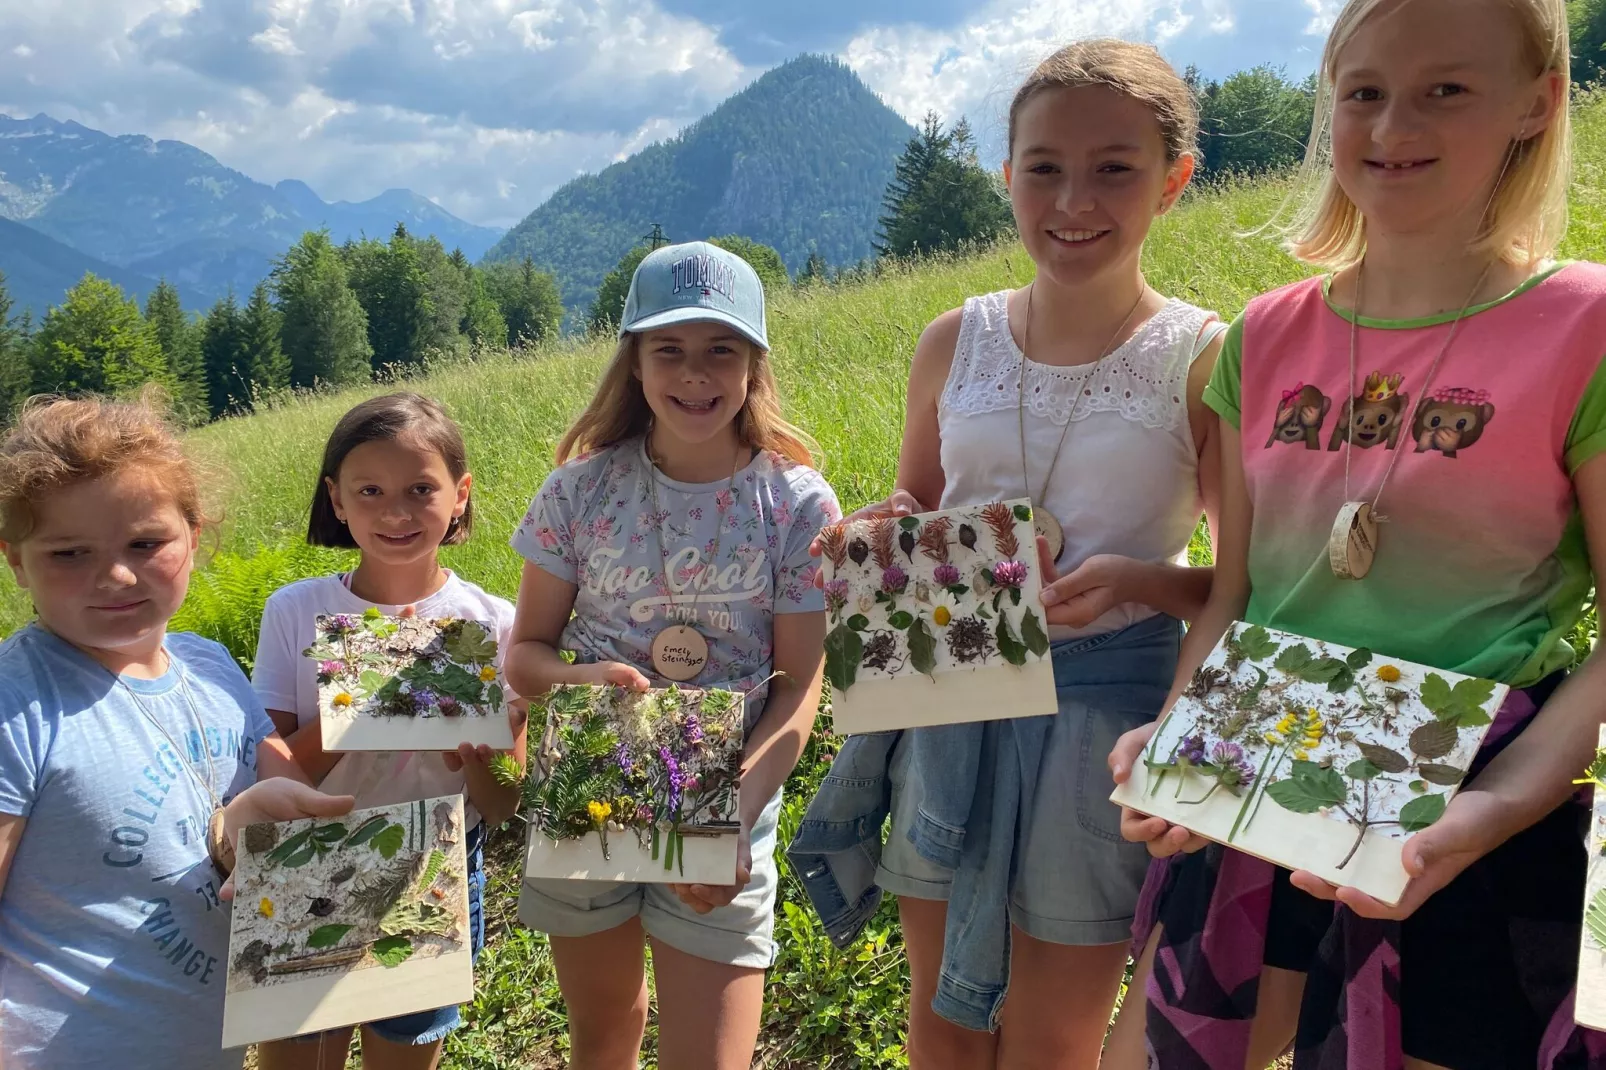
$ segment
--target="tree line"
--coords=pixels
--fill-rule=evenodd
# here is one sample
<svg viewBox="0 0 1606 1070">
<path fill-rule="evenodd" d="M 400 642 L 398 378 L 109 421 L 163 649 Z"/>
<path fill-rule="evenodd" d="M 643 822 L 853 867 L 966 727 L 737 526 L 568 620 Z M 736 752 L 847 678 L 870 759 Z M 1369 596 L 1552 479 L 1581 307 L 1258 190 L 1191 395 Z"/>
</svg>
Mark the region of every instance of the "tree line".
<svg viewBox="0 0 1606 1070">
<path fill-rule="evenodd" d="M 38 322 L 27 311 L 17 318 L 0 275 L 0 425 L 8 423 L 26 397 L 39 393 L 123 393 L 150 381 L 163 385 L 172 396 L 176 413 L 190 424 L 251 411 L 261 400 L 293 390 L 346 385 L 413 372 L 442 357 L 471 356 L 485 348 L 522 348 L 556 335 L 563 313 L 555 278 L 528 260 L 475 267 L 460 250 L 448 253 L 435 238 L 415 238 L 400 224 L 389 240 L 362 239 L 335 246 L 326 231 L 309 232 L 274 263 L 272 271 L 242 302 L 232 294 L 199 316 L 184 312 L 177 290 L 164 280 L 151 292 L 143 308 L 114 284 L 89 274 Z"/>
</svg>

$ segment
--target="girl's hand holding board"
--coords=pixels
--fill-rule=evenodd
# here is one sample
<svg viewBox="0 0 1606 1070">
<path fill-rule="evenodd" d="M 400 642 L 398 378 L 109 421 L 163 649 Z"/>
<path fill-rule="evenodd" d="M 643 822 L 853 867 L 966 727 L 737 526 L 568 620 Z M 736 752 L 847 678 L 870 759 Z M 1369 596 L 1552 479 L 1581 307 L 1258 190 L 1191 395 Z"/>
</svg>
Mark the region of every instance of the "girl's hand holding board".
<svg viewBox="0 0 1606 1070">
<path fill-rule="evenodd" d="M 350 812 L 356 800 L 350 795 L 328 795 L 297 781 L 282 776 L 257 782 L 243 791 L 223 808 L 223 833 L 232 856 L 237 858 L 239 833 L 249 825 L 264 822 L 281 822 L 312 817 L 336 817 Z M 234 897 L 232 865 L 228 877 L 219 893 L 219 898 L 227 902 Z"/>
</svg>

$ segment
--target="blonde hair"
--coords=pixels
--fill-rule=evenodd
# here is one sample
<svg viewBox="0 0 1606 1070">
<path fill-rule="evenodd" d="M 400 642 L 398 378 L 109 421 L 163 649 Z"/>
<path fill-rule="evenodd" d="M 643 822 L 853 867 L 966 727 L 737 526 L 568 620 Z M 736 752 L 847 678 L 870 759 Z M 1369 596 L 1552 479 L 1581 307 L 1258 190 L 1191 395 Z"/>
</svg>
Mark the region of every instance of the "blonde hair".
<svg viewBox="0 0 1606 1070">
<path fill-rule="evenodd" d="M 1471 251 L 1494 255 L 1511 262 L 1532 264 L 1552 255 L 1567 230 L 1567 199 L 1571 173 L 1571 120 L 1565 102 L 1551 123 L 1537 135 L 1520 141 L 1513 139 L 1505 167 Z M 1320 69 L 1313 127 L 1298 184 L 1306 202 L 1293 221 L 1282 230 L 1290 253 L 1303 262 L 1337 271 L 1357 263 L 1365 252 L 1365 219 L 1337 182 L 1332 166 L 1331 133 L 1338 56 L 1360 28 L 1387 0 L 1350 0 L 1338 16 L 1326 44 Z M 1563 0 L 1505 0 L 1521 21 L 1524 63 L 1534 76 L 1558 72 L 1570 85 L 1570 46 L 1568 21 Z"/>
<path fill-rule="evenodd" d="M 197 530 L 210 522 L 203 504 L 201 471 L 195 461 L 186 455 L 169 416 L 166 395 L 157 387 L 147 387 L 134 399 L 35 397 L 28 402 L 0 444 L 0 540 L 13 544 L 23 542 L 35 529 L 39 507 L 51 493 L 79 483 L 106 478 L 131 470 L 146 472 L 165 490 L 190 527 Z"/>
<path fill-rule="evenodd" d="M 634 332 L 622 336 L 615 353 L 601 377 L 594 397 L 557 445 L 556 462 L 561 465 L 574 456 L 615 445 L 647 434 L 654 418 L 636 374 L 642 337 Z M 752 448 L 772 451 L 797 464 L 817 467 L 818 446 L 807 433 L 785 421 L 778 388 L 766 350 L 747 342 L 751 349 L 747 398 L 735 421 L 740 442 Z"/>
<path fill-rule="evenodd" d="M 1013 155 L 1020 112 L 1032 99 L 1048 91 L 1101 85 L 1143 104 L 1153 112 L 1161 130 L 1168 163 L 1195 152 L 1200 122 L 1196 95 L 1170 63 L 1153 46 L 1116 39 L 1102 38 L 1077 42 L 1060 49 L 1041 62 L 1015 93 L 1009 112 L 1008 151 Z"/>
</svg>

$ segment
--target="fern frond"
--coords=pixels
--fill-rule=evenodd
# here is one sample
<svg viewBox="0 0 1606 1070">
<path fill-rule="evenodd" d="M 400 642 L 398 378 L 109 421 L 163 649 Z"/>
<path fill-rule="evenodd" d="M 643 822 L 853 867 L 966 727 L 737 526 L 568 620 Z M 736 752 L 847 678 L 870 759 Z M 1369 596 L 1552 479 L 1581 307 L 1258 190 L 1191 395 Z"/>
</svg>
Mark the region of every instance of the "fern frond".
<svg viewBox="0 0 1606 1070">
<path fill-rule="evenodd" d="M 883 571 L 892 567 L 895 562 L 894 554 L 896 534 L 898 526 L 896 519 L 885 517 L 870 521 L 870 538 L 872 551 L 877 567 Z"/>
</svg>

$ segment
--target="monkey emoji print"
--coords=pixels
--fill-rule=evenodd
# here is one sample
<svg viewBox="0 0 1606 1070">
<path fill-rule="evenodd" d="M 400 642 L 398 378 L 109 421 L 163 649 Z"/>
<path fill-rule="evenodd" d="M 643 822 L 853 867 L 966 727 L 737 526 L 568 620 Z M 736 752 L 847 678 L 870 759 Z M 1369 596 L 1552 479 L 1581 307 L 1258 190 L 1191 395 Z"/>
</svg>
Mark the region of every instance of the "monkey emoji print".
<svg viewBox="0 0 1606 1070">
<path fill-rule="evenodd" d="M 1400 390 L 1405 376 L 1374 372 L 1367 378 L 1361 395 L 1345 401 L 1326 448 L 1335 452 L 1346 440 L 1362 450 L 1381 445 L 1393 450 L 1397 445 L 1401 428 L 1406 421 L 1409 408 L 1409 396 Z"/>
<path fill-rule="evenodd" d="M 1283 393 L 1277 409 L 1275 423 L 1266 445 L 1268 449 L 1278 443 L 1294 445 L 1302 444 L 1306 450 L 1321 450 L 1321 429 L 1332 405 L 1331 399 L 1324 395 L 1318 388 L 1301 383 Z"/>
<path fill-rule="evenodd" d="M 1489 391 L 1461 388 L 1445 388 L 1434 392 L 1421 403 L 1413 420 L 1412 435 L 1417 453 L 1436 451 L 1448 458 L 1455 458 L 1460 450 L 1467 449 L 1479 441 L 1486 427 L 1494 419 L 1495 407 L 1489 401 Z"/>
</svg>

